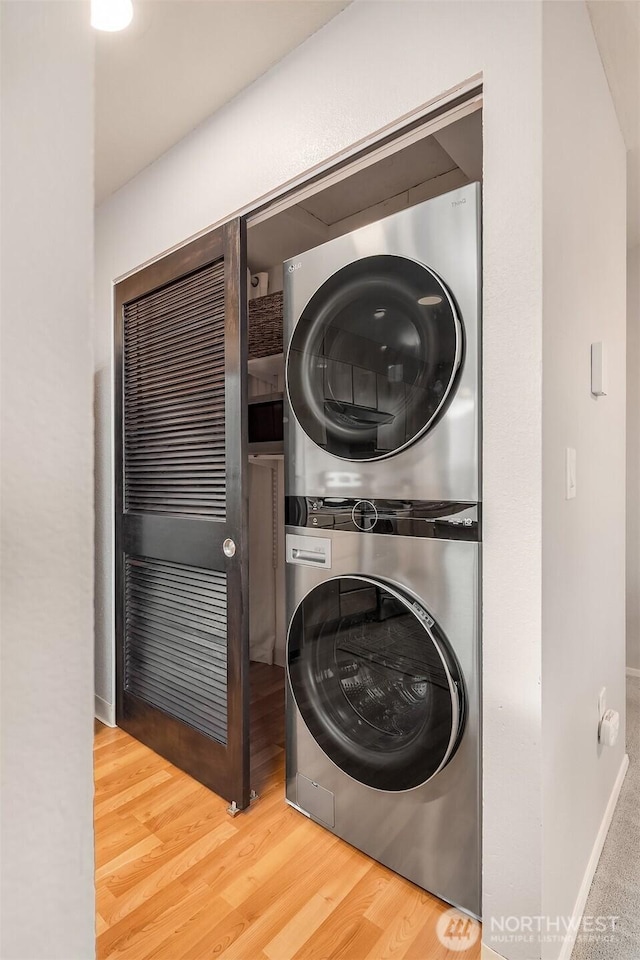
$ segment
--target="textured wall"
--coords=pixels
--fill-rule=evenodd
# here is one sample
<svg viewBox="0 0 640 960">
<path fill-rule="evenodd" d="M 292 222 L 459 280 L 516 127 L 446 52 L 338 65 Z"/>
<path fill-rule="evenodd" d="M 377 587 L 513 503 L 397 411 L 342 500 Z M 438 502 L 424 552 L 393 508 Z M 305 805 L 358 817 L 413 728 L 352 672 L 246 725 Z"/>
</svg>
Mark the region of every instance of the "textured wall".
<svg viewBox="0 0 640 960">
<path fill-rule="evenodd" d="M 544 5 L 543 144 L 544 183 L 543 464 L 543 631 L 542 664 L 544 791 L 543 820 L 543 913 L 571 916 L 603 816 L 624 757 L 625 676 L 624 671 L 625 599 L 625 370 L 626 152 L 586 9 L 582 4 L 561 1 Z M 597 741 L 597 698 L 602 685 L 607 687 L 607 705 L 620 711 L 624 722 L 616 748 L 602 748 Z M 605 347 L 608 371 L 608 396 L 595 399 L 590 392 L 590 344 L 601 340 Z M 577 449 L 576 499 L 565 500 L 565 447 Z M 557 957 L 560 943 L 548 943 L 544 957 Z"/>
<path fill-rule="evenodd" d="M 93 130 L 92 51 L 88 5 L 76 2 L 3 2 L 1 12 L 2 164 L 1 263 L 2 360 L 1 365 L 2 415 L 1 477 L 2 489 L 2 723 L 2 921 L 0 954 L 7 960 L 84 960 L 94 956 L 92 788 L 93 677 L 92 548 L 92 376 L 91 299 L 93 228 Z"/>
<path fill-rule="evenodd" d="M 484 914 L 539 913 L 541 892 L 540 672 L 541 668 L 541 236 L 541 9 L 539 3 L 355 2 L 260 80 L 119 191 L 97 210 L 97 277 L 96 380 L 98 387 L 98 477 L 97 686 L 101 710 L 113 702 L 112 489 L 111 456 L 112 284 L 115 279 L 324 162 L 480 71 L 485 81 L 484 134 L 484 497 L 485 501 L 484 590 Z M 529 945 L 512 944 L 509 958 L 528 957 Z"/>
</svg>

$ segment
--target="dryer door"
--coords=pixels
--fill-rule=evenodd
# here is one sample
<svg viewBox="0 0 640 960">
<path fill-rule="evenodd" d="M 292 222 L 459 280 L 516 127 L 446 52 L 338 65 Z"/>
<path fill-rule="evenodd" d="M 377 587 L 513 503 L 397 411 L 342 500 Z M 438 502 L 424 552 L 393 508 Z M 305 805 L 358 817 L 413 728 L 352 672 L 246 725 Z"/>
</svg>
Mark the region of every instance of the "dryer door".
<svg viewBox="0 0 640 960">
<path fill-rule="evenodd" d="M 304 309 L 292 335 L 287 362 L 287 385 L 291 406 L 302 428 L 315 443 L 337 457 L 349 460 L 377 460 L 397 453 L 434 425 L 449 401 L 462 358 L 462 328 L 453 299 L 441 280 L 425 266 L 407 258 L 383 255 L 360 259 L 339 270 L 322 285 Z"/>
<path fill-rule="evenodd" d="M 296 705 L 315 740 L 331 760 L 353 779 L 380 790 L 405 791 L 423 784 L 443 768 L 455 752 L 464 724 L 464 692 L 459 668 L 444 635 L 429 613 L 409 596 L 380 581 L 362 576 L 333 578 L 312 589 L 297 608 L 290 625 L 288 641 L 288 673 Z"/>
</svg>

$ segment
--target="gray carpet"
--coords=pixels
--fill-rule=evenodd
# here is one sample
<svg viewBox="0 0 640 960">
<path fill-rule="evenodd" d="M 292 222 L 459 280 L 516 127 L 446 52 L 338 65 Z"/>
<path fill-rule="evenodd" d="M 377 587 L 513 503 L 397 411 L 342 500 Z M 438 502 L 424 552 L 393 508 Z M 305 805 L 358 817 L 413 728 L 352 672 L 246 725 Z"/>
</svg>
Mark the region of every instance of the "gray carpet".
<svg viewBox="0 0 640 960">
<path fill-rule="evenodd" d="M 578 939 L 572 954 L 572 960 L 640 960 L 640 678 L 627 678 L 627 747 L 630 764 L 590 891 L 585 910 L 585 916 L 619 916 L 611 941 Z"/>
</svg>

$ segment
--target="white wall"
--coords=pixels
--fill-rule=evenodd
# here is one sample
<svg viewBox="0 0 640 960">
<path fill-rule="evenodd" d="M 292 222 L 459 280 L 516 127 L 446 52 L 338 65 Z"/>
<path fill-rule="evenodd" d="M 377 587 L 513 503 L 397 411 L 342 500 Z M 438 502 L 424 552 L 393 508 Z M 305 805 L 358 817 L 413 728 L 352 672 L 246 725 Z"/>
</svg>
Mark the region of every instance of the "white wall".
<svg viewBox="0 0 640 960">
<path fill-rule="evenodd" d="M 2 332 L 2 518 L 2 923 L 0 953 L 5 960 L 83 960 L 94 956 L 92 792 L 93 675 L 92 550 L 92 315 L 91 300 L 93 229 L 93 130 L 92 51 L 87 3 L 19 1 L 2 3 L 1 44 L 2 128 L 1 292 Z"/>
<path fill-rule="evenodd" d="M 620 546 L 624 541 L 621 435 L 624 413 L 620 382 L 624 382 L 618 288 L 608 289 L 619 278 L 618 191 L 623 172 L 592 189 L 606 163 L 618 170 L 620 143 L 583 4 L 545 5 L 545 49 L 542 43 L 542 6 L 537 3 L 357 2 L 103 205 L 97 220 L 97 381 L 99 385 L 99 573 L 98 694 L 112 704 L 111 405 L 111 282 L 334 156 L 474 74 L 484 74 L 484 788 L 484 937 L 490 941 L 492 916 L 571 912 L 621 751 L 597 755 L 594 693 L 603 678 L 611 704 L 621 708 Z M 603 330 L 617 387 L 605 401 L 591 401 L 588 390 L 588 342 Z M 568 505 L 563 501 L 562 456 L 569 442 L 578 447 L 578 498 Z M 542 952 L 538 943 L 493 943 L 510 960 L 532 960 Z M 542 383 L 543 339 L 543 185 L 545 202 L 544 437 Z M 609 619 L 604 630 L 605 607 L 594 608 L 595 582 L 606 584 Z M 580 809 L 579 823 L 570 822 L 560 786 Z M 571 52 L 571 70 L 563 68 L 555 28 Z M 592 529 L 598 547 L 607 546 L 606 564 L 589 537 Z M 544 128 L 542 112 L 543 51 L 546 89 Z M 587 613 L 577 606 L 588 584 Z M 544 647 L 542 622 L 544 560 Z"/>
<path fill-rule="evenodd" d="M 543 914 L 571 916 L 599 828 L 625 755 L 624 732 L 615 748 L 600 748 L 597 739 L 597 699 L 600 688 L 606 685 L 608 705 L 625 715 L 625 372 L 626 152 L 585 6 L 571 1 L 544 5 L 543 112 L 544 221 L 543 242 L 544 309 L 543 338 L 543 606 L 542 677 L 544 785 L 543 810 Z M 604 342 L 608 369 L 608 396 L 597 399 L 590 394 L 590 343 Z M 577 498 L 565 500 L 565 447 L 577 449 Z M 560 944 L 549 943 L 543 955 L 557 957 Z"/>
<path fill-rule="evenodd" d="M 483 71 L 485 84 L 484 133 L 485 408 L 484 435 L 485 544 L 484 557 L 485 915 L 540 912 L 542 790 L 540 780 L 541 481 L 540 458 L 541 436 L 541 10 L 538 3 L 356 2 L 245 92 L 101 206 L 97 218 L 97 312 L 96 351 L 100 433 L 99 476 L 98 695 L 112 704 L 112 490 L 109 422 L 112 352 L 111 281 L 346 149 L 470 77 Z M 527 957 L 527 947 L 515 944 L 509 957 Z"/>
<path fill-rule="evenodd" d="M 627 667 L 640 672 L 640 245 L 628 250 L 627 325 L 627 556 Z"/>
</svg>

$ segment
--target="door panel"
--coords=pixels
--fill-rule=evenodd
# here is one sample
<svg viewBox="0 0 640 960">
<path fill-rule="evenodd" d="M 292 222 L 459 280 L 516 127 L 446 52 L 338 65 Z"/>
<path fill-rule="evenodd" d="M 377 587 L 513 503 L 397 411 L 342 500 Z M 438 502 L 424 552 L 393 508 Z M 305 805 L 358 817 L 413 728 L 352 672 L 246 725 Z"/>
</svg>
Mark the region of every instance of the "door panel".
<svg viewBox="0 0 640 960">
<path fill-rule="evenodd" d="M 244 226 L 235 220 L 116 285 L 116 565 L 117 721 L 120 726 L 242 809 L 249 801 L 246 442 L 246 283 Z M 236 552 L 229 558 L 222 549 L 225 540 L 233 540 Z"/>
<path fill-rule="evenodd" d="M 225 456 L 225 368 L 224 261 L 219 262 L 124 306 L 124 513 L 207 516 L 224 521 L 226 509 Z"/>
</svg>

